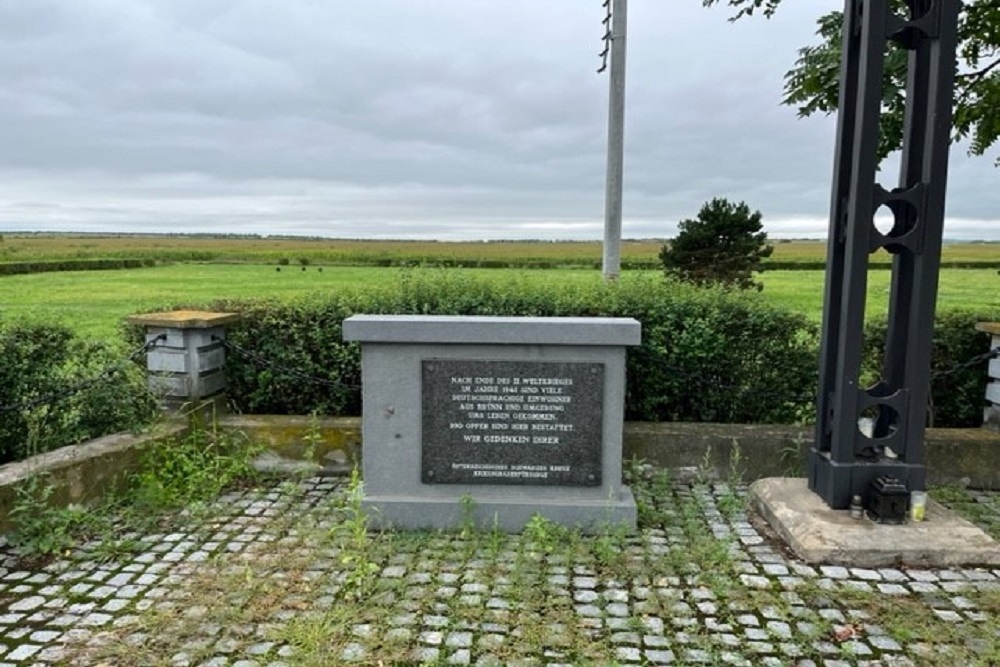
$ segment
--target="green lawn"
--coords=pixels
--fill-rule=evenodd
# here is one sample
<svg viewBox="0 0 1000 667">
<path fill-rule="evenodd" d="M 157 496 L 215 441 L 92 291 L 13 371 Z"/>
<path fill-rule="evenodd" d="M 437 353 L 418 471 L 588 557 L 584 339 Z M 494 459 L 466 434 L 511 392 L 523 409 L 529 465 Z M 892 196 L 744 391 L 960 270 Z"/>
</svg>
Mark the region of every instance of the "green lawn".
<svg viewBox="0 0 1000 667">
<path fill-rule="evenodd" d="M 400 280 L 406 271 L 416 271 L 421 269 L 359 267 L 310 267 L 305 271 L 296 266 L 282 267 L 280 272 L 272 265 L 221 264 L 175 264 L 132 270 L 60 272 L 7 276 L 0 276 L 0 313 L 5 317 L 24 315 L 64 321 L 83 335 L 104 337 L 116 335 L 117 326 L 126 316 L 140 312 L 151 312 L 179 306 L 202 306 L 217 299 L 261 297 L 293 298 L 345 289 L 390 283 Z M 579 281 L 582 286 L 600 281 L 598 271 L 555 269 L 530 271 L 501 269 L 448 269 L 499 280 L 522 277 L 527 273 L 543 281 Z"/>
<path fill-rule="evenodd" d="M 944 269 L 940 275 L 937 309 L 962 309 L 980 312 L 1000 312 L 1000 276 L 995 269 Z M 817 322 L 821 319 L 825 276 L 823 271 L 775 271 L 763 273 L 762 281 L 765 286 L 763 293 L 764 298 L 774 303 L 806 314 Z M 891 271 L 882 269 L 869 271 L 866 311 L 868 317 L 886 314 Z"/>
<path fill-rule="evenodd" d="M 114 337 L 118 325 L 127 315 L 172 307 L 204 305 L 216 299 L 248 297 L 295 297 L 348 288 L 357 288 L 400 280 L 405 270 L 393 268 L 355 267 L 310 267 L 305 272 L 296 266 L 283 267 L 279 273 L 273 265 L 209 264 L 175 264 L 135 270 L 46 273 L 0 277 L 0 310 L 4 317 L 27 315 L 63 320 L 85 336 Z M 942 271 L 939 308 L 965 308 L 978 311 L 1000 311 L 1000 277 L 994 269 L 951 269 Z M 824 277 L 822 271 L 776 271 L 763 274 L 765 300 L 805 313 L 818 322 L 821 315 Z M 599 270 L 447 269 L 494 280 L 522 278 L 557 283 L 571 282 L 584 287 L 601 281 Z M 890 273 L 884 269 L 870 272 L 869 313 L 885 312 Z M 442 269 L 409 269 L 437 271 Z"/>
</svg>

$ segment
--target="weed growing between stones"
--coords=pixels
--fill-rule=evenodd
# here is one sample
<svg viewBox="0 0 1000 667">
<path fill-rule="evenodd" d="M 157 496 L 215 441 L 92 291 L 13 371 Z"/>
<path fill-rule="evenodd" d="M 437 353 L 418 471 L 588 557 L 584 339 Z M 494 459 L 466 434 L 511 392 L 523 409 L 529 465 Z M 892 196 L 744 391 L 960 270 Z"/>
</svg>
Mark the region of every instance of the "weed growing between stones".
<svg viewBox="0 0 1000 667">
<path fill-rule="evenodd" d="M 353 468 L 347 490 L 347 499 L 342 511 L 343 519 L 331 528 L 331 537 L 340 554 L 340 562 L 344 569 L 342 576 L 344 595 L 350 599 L 362 600 L 370 594 L 380 567 L 373 559 L 374 553 L 374 542 L 368 536 L 368 518 L 362 506 L 363 494 L 363 486 L 358 469 Z"/>
<path fill-rule="evenodd" d="M 26 558 L 34 560 L 50 558 L 67 551 L 85 531 L 93 527 L 90 513 L 79 504 L 71 504 L 65 507 L 54 507 L 51 500 L 55 490 L 47 475 L 37 473 L 16 488 L 15 502 L 9 512 L 14 528 L 8 539 L 17 552 Z"/>
<path fill-rule="evenodd" d="M 13 529 L 8 539 L 19 555 L 30 561 L 45 561 L 70 550 L 74 545 L 85 543 L 90 556 L 102 560 L 111 560 L 134 553 L 142 547 L 141 541 L 134 535 L 180 518 L 176 513 L 197 514 L 209 500 L 216 498 L 224 488 L 256 478 L 251 462 L 259 448 L 240 434 L 197 428 L 185 436 L 154 444 L 142 452 L 139 472 L 132 474 L 121 491 L 106 498 L 92 508 L 74 504 L 56 508 L 52 503 L 56 488 L 46 475 L 33 476 L 17 489 L 15 502 L 11 510 Z"/>
<path fill-rule="evenodd" d="M 742 487 L 733 481 L 681 485 L 664 472 L 633 462 L 628 473 L 640 512 L 640 532 L 632 535 L 610 530 L 589 536 L 535 516 L 518 536 L 467 524 L 452 532 L 384 532 L 372 530 L 360 508 L 360 480 L 306 479 L 293 494 L 287 485 L 227 493 L 174 535 L 161 536 L 135 561 L 160 563 L 162 554 L 179 554 L 157 587 L 122 611 L 127 614 L 66 657 L 70 664 L 214 664 L 218 662 L 299 665 L 360 664 L 576 665 L 813 664 L 989 664 L 997 658 L 997 620 L 1000 615 L 1000 574 L 988 572 L 912 572 L 900 569 L 867 570 L 808 566 L 787 558 L 764 539 L 740 508 L 723 509 L 729 495 L 742 498 Z M 189 549 L 156 550 L 190 541 Z"/>
</svg>

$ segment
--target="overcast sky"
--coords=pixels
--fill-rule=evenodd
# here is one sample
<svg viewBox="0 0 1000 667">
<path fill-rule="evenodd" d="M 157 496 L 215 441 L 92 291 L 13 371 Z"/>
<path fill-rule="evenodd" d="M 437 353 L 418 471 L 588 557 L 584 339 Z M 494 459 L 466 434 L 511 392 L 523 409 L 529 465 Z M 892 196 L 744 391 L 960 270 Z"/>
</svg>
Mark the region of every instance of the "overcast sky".
<svg viewBox="0 0 1000 667">
<path fill-rule="evenodd" d="M 0 0 L 0 230 L 226 232 L 379 238 L 602 238 L 609 79 L 597 73 L 603 12 L 599 0 Z M 761 211 L 771 236 L 824 236 L 828 211 L 834 128 L 833 118 L 797 119 L 794 109 L 780 106 L 783 73 L 794 63 L 797 47 L 814 42 L 815 18 L 842 1 L 785 2 L 775 19 L 729 22 L 726 8 L 703 9 L 700 0 L 630 0 L 629 16 L 624 213 L 624 237 L 669 237 L 712 196 L 740 200 Z M 962 146 L 952 148 L 947 237 L 1000 238 L 1000 169 L 992 167 L 996 154 L 968 159 Z"/>
</svg>

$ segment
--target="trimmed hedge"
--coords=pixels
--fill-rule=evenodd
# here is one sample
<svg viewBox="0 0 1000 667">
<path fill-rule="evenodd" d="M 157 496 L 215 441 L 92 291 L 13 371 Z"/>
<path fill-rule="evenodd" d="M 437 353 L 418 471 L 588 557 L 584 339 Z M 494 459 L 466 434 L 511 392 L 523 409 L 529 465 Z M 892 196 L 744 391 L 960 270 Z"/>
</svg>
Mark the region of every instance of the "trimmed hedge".
<svg viewBox="0 0 1000 667">
<path fill-rule="evenodd" d="M 651 277 L 634 277 L 589 289 L 515 281 L 508 284 L 441 273 L 429 275 L 403 272 L 397 284 L 363 291 L 345 292 L 299 301 L 221 301 L 211 305 L 213 309 L 244 314 L 243 321 L 229 330 L 228 339 L 286 369 L 344 384 L 332 386 L 265 369 L 233 352 L 227 358 L 230 400 L 236 410 L 249 413 L 360 415 L 360 347 L 342 341 L 342 320 L 356 313 L 435 314 L 465 315 L 634 317 L 643 324 L 643 344 L 627 352 L 626 420 L 647 421 L 786 422 L 811 414 L 816 382 L 815 327 L 803 316 L 774 308 L 755 296 L 692 288 Z"/>
<path fill-rule="evenodd" d="M 1000 313 L 979 313 L 953 310 L 937 313 L 932 344 L 931 371 L 932 375 L 930 399 L 928 406 L 928 425 L 934 427 L 965 428 L 982 426 L 988 370 L 988 359 L 969 366 L 962 366 L 968 361 L 990 350 L 990 335 L 975 330 L 976 322 L 997 321 Z M 863 365 L 865 378 L 870 382 L 880 376 L 887 329 L 886 319 L 882 318 L 866 326 Z"/>
<path fill-rule="evenodd" d="M 157 412 L 156 402 L 146 391 L 145 373 L 138 363 L 125 363 L 125 354 L 106 343 L 80 340 L 65 326 L 44 322 L 0 322 L 0 463 L 5 463 L 106 434 L 131 430 L 149 423 Z M 79 392 L 30 405 L 33 401 L 60 394 L 85 383 L 89 386 Z"/>
<path fill-rule="evenodd" d="M 155 266 L 156 260 L 149 258 L 136 259 L 130 258 L 106 258 L 102 259 L 68 259 L 44 261 L 0 262 L 0 275 L 11 275 L 63 271 L 112 270 L 141 268 Z"/>
<path fill-rule="evenodd" d="M 298 300 L 223 300 L 207 305 L 209 309 L 243 314 L 243 321 L 229 329 L 228 340 L 282 368 L 324 380 L 317 383 L 264 367 L 233 352 L 227 354 L 228 394 L 233 410 L 254 414 L 294 414 L 361 415 L 359 345 L 342 341 L 342 320 L 355 314 L 448 314 L 455 315 L 632 317 L 642 322 L 642 345 L 627 350 L 626 420 L 638 421 L 706 421 L 736 423 L 798 423 L 815 421 L 815 393 L 818 382 L 818 327 L 803 316 L 769 305 L 755 292 L 732 293 L 716 289 L 700 289 L 650 276 L 624 276 L 620 282 L 586 289 L 518 280 L 506 282 L 435 272 L 401 270 L 395 283 Z M 980 427 L 987 375 L 986 360 L 966 369 L 957 367 L 989 350 L 989 337 L 974 330 L 976 321 L 998 321 L 1000 313 L 940 312 L 934 333 L 932 398 L 928 421 L 935 427 Z M 866 326 L 862 384 L 878 376 L 886 326 L 884 320 Z M 134 344 L 142 344 L 141 331 L 133 328 L 127 333 Z M 207 306 L 187 303 L 184 308 Z"/>
</svg>

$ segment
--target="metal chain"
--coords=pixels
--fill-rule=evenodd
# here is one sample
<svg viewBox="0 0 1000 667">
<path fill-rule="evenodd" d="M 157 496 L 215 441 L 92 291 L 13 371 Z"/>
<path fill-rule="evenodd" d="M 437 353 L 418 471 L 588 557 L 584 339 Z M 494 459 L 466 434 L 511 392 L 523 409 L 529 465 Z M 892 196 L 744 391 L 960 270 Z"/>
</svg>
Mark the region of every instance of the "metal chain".
<svg viewBox="0 0 1000 667">
<path fill-rule="evenodd" d="M 0 414 L 31 409 L 43 405 L 62 401 L 101 383 L 109 381 L 127 365 L 146 353 L 167 337 L 161 333 L 132 352 L 124 362 L 119 362 L 105 368 L 94 377 L 58 391 L 26 401 L 8 405 L 0 405 Z M 228 340 L 212 337 L 216 340 L 220 340 L 225 347 L 259 366 L 285 376 L 326 386 L 360 391 L 361 386 L 320 377 L 282 366 Z M 718 384 L 711 379 L 658 358 L 654 363 L 700 385 L 709 385 L 724 391 L 747 389 L 735 384 Z M 976 366 L 985 361 L 1000 357 L 1000 346 L 973 357 L 946 370 L 932 374 L 932 380 L 949 376 Z M 775 391 L 762 391 L 758 389 L 753 392 L 756 397 L 778 399 L 784 401 L 814 400 L 814 396 Z M 640 348 L 640 354 L 646 352 Z"/>
<path fill-rule="evenodd" d="M 745 390 L 748 388 L 733 384 L 718 384 L 696 372 L 691 371 L 658 358 L 654 363 L 700 385 L 709 385 L 724 391 Z M 989 351 L 975 356 L 946 370 L 938 371 L 932 374 L 931 381 L 950 376 L 977 366 L 985 361 L 1000 357 L 1000 346 Z M 778 400 L 798 402 L 803 400 L 814 401 L 815 395 L 801 395 L 778 391 L 767 391 L 756 389 L 752 392 L 755 397 L 778 399 Z M 640 353 L 646 352 L 640 348 Z"/>
<path fill-rule="evenodd" d="M 755 397 L 770 398 L 785 401 L 797 402 L 805 400 L 812 401 L 816 400 L 814 394 L 804 395 L 783 391 L 770 391 L 747 387 L 735 384 L 721 384 L 696 372 L 681 367 L 661 359 L 655 359 L 654 363 L 702 386 L 709 386 L 725 391 L 734 391 L 739 390 L 752 391 Z M 640 355 L 646 351 L 642 348 L 638 348 Z"/>
<path fill-rule="evenodd" d="M 159 334 L 128 355 L 127 359 L 106 367 L 93 377 L 57 391 L 25 401 L 8 405 L 0 405 L 0 414 L 32 409 L 44 405 L 55 403 L 69 398 L 90 388 L 109 381 L 117 374 L 125 369 L 128 364 L 133 362 L 154 347 L 161 341 L 166 339 L 166 334 Z"/>
<path fill-rule="evenodd" d="M 932 374 L 931 379 L 934 380 L 942 377 L 946 377 L 967 369 L 975 367 L 985 361 L 1000 357 L 1000 347 L 996 347 L 985 353 L 975 356 L 964 362 L 957 364 L 949 369 L 937 372 Z"/>
<path fill-rule="evenodd" d="M 228 340 L 213 336 L 213 340 L 220 341 L 226 348 L 251 361 L 256 365 L 283 375 L 297 379 L 326 386 L 356 390 L 360 390 L 362 386 L 349 384 L 312 375 L 290 368 L 284 367 L 256 353 L 246 349 Z"/>
</svg>

